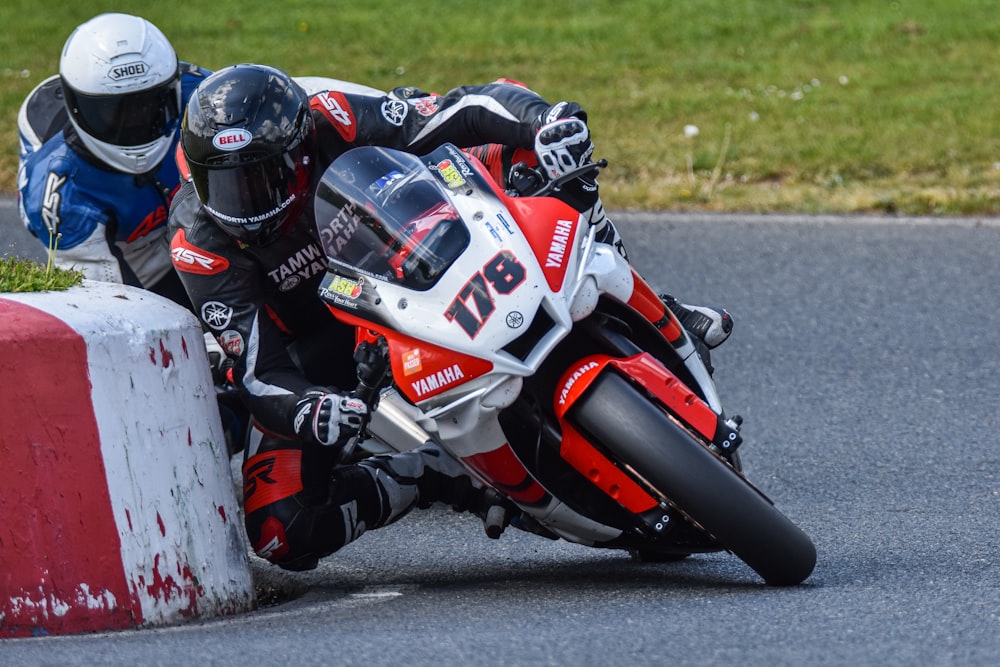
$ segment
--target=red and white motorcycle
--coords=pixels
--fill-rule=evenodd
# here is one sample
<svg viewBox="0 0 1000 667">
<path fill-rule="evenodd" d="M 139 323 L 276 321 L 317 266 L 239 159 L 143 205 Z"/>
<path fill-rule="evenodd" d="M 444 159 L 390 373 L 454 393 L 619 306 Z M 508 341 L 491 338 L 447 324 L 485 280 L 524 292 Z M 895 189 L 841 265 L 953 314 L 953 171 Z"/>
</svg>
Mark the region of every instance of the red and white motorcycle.
<svg viewBox="0 0 1000 667">
<path fill-rule="evenodd" d="M 815 566 L 815 549 L 809 538 L 742 474 L 738 455 L 740 418 L 726 416 L 711 376 L 691 340 L 654 292 L 611 247 L 595 242 L 594 231 L 575 210 L 547 194 L 579 173 L 545 185 L 523 166 L 521 182 L 539 185 L 529 197 L 501 191 L 479 162 L 452 145 L 445 145 L 423 157 L 378 147 L 361 147 L 345 153 L 326 170 L 316 196 L 316 222 L 330 265 L 319 294 L 338 318 L 358 328 L 366 342 L 359 367 L 368 396 L 380 391 L 365 447 L 399 450 L 434 441 L 463 463 L 472 475 L 503 495 L 519 508 L 510 525 L 536 533 L 596 547 L 625 549 L 641 560 L 675 560 L 693 553 L 727 550 L 742 559 L 770 585 L 796 585 L 807 578 Z M 487 531 L 497 536 L 506 521 L 495 516 L 487 521 Z"/>
</svg>

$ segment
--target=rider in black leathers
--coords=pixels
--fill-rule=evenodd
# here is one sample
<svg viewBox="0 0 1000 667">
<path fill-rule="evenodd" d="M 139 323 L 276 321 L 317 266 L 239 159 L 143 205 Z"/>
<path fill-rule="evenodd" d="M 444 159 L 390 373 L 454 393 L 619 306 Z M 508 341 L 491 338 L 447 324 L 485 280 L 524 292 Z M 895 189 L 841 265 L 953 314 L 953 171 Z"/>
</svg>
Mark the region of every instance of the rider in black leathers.
<svg viewBox="0 0 1000 667">
<path fill-rule="evenodd" d="M 244 455 L 244 500 L 248 535 L 256 553 L 290 570 L 307 568 L 369 529 L 385 525 L 417 505 L 442 501 L 461 509 L 485 510 L 489 495 L 471 483 L 455 461 L 433 446 L 395 455 L 368 458 L 355 465 L 336 466 L 341 447 L 356 431 L 367 408 L 343 393 L 356 385 L 353 330 L 337 322 L 317 298 L 317 285 L 327 269 L 313 221 L 311 193 L 326 164 L 353 146 L 375 144 L 421 153 L 448 141 L 465 146 L 493 143 L 530 147 L 552 109 L 566 117 L 583 113 L 576 104 L 552 105 L 525 87 L 505 82 L 459 88 L 443 96 L 416 95 L 408 89 L 381 98 L 327 90 L 310 97 L 283 72 L 259 65 L 241 65 L 217 71 L 194 92 L 182 131 L 182 146 L 192 180 L 175 197 L 169 218 L 172 261 L 197 311 L 235 362 L 234 377 L 244 390 L 256 423 Z"/>
<path fill-rule="evenodd" d="M 491 143 L 530 149 L 542 135 L 558 159 L 587 160 L 592 149 L 588 133 L 577 146 L 586 116 L 577 103 L 550 104 L 526 87 L 508 81 L 458 88 L 441 97 L 403 88 L 381 98 L 332 90 L 309 95 L 282 71 L 259 65 L 241 65 L 217 71 L 196 89 L 183 122 L 182 147 L 191 178 L 174 199 L 169 218 L 172 262 L 201 318 L 235 362 L 234 377 L 245 393 L 256 423 L 244 454 L 244 499 L 247 531 L 253 548 L 261 556 L 288 569 L 305 569 L 370 529 L 386 525 L 414 507 L 440 501 L 481 515 L 499 498 L 470 481 L 456 461 L 431 445 L 406 453 L 372 457 L 351 465 L 337 465 L 343 445 L 357 434 L 368 407 L 347 393 L 356 385 L 354 330 L 336 321 L 317 297 L 317 287 L 327 268 L 313 220 L 312 194 L 323 169 L 342 153 L 358 144 L 387 146 L 421 154 L 447 141 L 464 147 Z M 583 206 L 595 207 L 596 183 L 581 183 Z M 578 124 L 565 128 L 566 118 Z"/>
</svg>

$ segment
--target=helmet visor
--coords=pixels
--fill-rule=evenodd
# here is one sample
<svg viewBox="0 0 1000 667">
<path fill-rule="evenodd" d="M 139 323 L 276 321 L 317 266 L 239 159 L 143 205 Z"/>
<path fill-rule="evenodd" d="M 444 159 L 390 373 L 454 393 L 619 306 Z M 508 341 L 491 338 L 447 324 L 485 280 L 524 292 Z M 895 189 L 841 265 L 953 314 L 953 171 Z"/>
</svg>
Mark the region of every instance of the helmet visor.
<svg viewBox="0 0 1000 667">
<path fill-rule="evenodd" d="M 307 167 L 309 142 L 302 142 L 281 154 L 241 164 L 210 167 L 189 162 L 192 178 L 200 200 L 216 220 L 231 235 L 244 242 L 260 244 L 269 242 L 290 215 L 300 212 L 308 191 L 310 171 Z"/>
<path fill-rule="evenodd" d="M 150 89 L 119 95 L 93 95 L 80 92 L 65 84 L 63 88 L 69 110 L 80 129 L 94 139 L 109 144 L 128 147 L 146 145 L 171 134 L 176 130 L 180 116 L 180 80 L 176 77 Z"/>
</svg>

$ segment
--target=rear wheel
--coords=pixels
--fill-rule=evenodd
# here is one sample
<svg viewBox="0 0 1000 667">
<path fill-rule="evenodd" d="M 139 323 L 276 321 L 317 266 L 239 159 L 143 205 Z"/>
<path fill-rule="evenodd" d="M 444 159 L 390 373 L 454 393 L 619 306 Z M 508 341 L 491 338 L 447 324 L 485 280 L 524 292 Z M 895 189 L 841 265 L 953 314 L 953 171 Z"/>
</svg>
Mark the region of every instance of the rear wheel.
<svg viewBox="0 0 1000 667">
<path fill-rule="evenodd" d="M 571 410 L 569 418 L 614 460 L 623 464 L 634 476 L 672 504 L 758 573 L 769 585 L 795 585 L 806 579 L 815 567 L 816 553 L 811 540 L 764 496 L 717 455 L 711 452 L 679 423 L 615 372 L 605 372 Z"/>
</svg>

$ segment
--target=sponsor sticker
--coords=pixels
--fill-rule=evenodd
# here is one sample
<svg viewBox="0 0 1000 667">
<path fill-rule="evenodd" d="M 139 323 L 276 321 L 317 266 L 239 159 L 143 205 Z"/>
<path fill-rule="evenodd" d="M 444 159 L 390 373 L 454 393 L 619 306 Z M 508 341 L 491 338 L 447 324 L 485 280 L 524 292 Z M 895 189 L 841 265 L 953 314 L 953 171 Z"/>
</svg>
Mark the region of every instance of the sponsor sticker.
<svg viewBox="0 0 1000 667">
<path fill-rule="evenodd" d="M 432 96 L 416 98 L 412 99 L 411 102 L 418 114 L 425 117 L 430 116 L 437 112 L 439 109 L 437 96 L 432 95 Z"/>
<path fill-rule="evenodd" d="M 570 220 L 558 220 L 554 229 L 548 252 L 545 259 L 545 268 L 562 268 L 567 253 L 571 251 L 570 243 L 572 234 L 574 229 L 574 222 Z"/>
<path fill-rule="evenodd" d="M 237 357 L 242 355 L 245 349 L 244 339 L 238 331 L 234 330 L 225 330 L 217 338 L 220 345 L 229 356 Z"/>
<path fill-rule="evenodd" d="M 406 352 L 402 355 L 402 360 L 403 372 L 405 376 L 413 375 L 422 371 L 422 367 L 419 349 L 414 349 Z"/>
<path fill-rule="evenodd" d="M 225 151 L 234 151 L 244 147 L 252 141 L 252 134 L 244 128 L 230 128 L 217 133 L 213 138 L 212 143 L 217 149 Z"/>
<path fill-rule="evenodd" d="M 439 162 L 436 166 L 437 170 L 449 188 L 455 189 L 465 185 L 466 181 L 451 160 L 445 160 Z"/>
<path fill-rule="evenodd" d="M 202 275 L 210 275 L 222 272 L 229 268 L 229 262 L 226 258 L 199 248 L 187 242 L 184 229 L 179 229 L 171 241 L 171 259 L 174 266 L 178 271 Z"/>
<path fill-rule="evenodd" d="M 330 292 L 352 299 L 356 299 L 361 293 L 364 280 L 360 278 L 356 280 L 335 274 L 331 279 L 326 287 Z"/>
<path fill-rule="evenodd" d="M 346 141 L 354 141 L 357 131 L 356 120 L 352 108 L 342 93 L 336 92 L 321 92 L 311 99 L 311 107 L 323 113 Z"/>
<path fill-rule="evenodd" d="M 461 381 L 465 376 L 461 368 L 457 363 L 431 374 L 418 379 L 411 383 L 412 391 L 416 394 L 418 398 L 443 390 L 452 385 Z"/>
<path fill-rule="evenodd" d="M 583 377 L 595 369 L 600 368 L 596 362 L 591 361 L 578 368 L 565 382 L 560 392 L 558 401 L 559 405 L 564 405 L 573 386 Z"/>
</svg>

